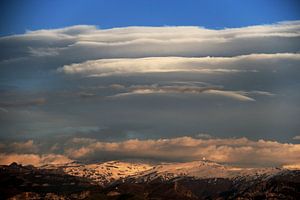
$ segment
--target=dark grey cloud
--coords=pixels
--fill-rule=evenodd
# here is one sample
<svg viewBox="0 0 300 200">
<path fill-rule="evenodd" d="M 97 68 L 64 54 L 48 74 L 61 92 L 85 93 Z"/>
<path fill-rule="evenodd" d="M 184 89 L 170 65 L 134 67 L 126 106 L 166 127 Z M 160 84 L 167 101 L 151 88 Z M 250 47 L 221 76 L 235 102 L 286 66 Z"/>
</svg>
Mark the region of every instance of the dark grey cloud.
<svg viewBox="0 0 300 200">
<path fill-rule="evenodd" d="M 83 98 L 89 98 L 94 97 L 97 95 L 93 93 L 84 92 L 80 92 L 78 95 Z"/>
<path fill-rule="evenodd" d="M 0 107 L 22 107 L 31 106 L 42 105 L 46 103 L 46 99 L 44 98 L 37 98 L 39 99 L 24 100 L 20 100 L 8 102 L 0 102 Z"/>
<path fill-rule="evenodd" d="M 77 152 L 82 147 L 89 149 L 89 144 L 98 143 L 109 146 L 113 142 L 120 148 L 129 141 L 137 138 L 137 145 L 143 145 L 146 139 L 153 142 L 152 148 L 164 138 L 170 143 L 185 136 L 190 140 L 198 134 L 198 139 L 236 138 L 247 137 L 249 141 L 266 140 L 251 146 L 250 157 L 255 158 L 257 150 L 268 151 L 260 146 L 270 144 L 275 140 L 280 145 L 274 149 L 287 148 L 283 156 L 292 157 L 288 152 L 294 148 L 295 138 L 299 135 L 300 97 L 299 91 L 300 83 L 300 55 L 300 21 L 295 21 L 267 25 L 218 30 L 212 30 L 199 27 L 128 27 L 103 30 L 94 26 L 76 26 L 57 29 L 29 31 L 24 34 L 0 37 L 0 137 L 3 143 L 8 142 L 15 145 L 2 147 L 7 160 L 20 159 L 27 161 L 31 158 L 37 163 L 44 163 L 50 159 L 60 161 L 73 160 L 67 152 Z M 94 154 L 89 154 L 81 159 L 105 159 L 105 155 L 117 158 L 125 157 L 158 158 L 158 154 L 138 155 L 134 152 L 123 153 L 118 151 L 110 151 L 95 148 Z M 70 143 L 74 137 L 86 139 L 86 146 Z M 160 159 L 182 160 L 182 158 L 165 153 Z M 272 154 L 272 160 L 266 161 L 267 164 L 282 164 Z M 38 146 L 33 152 L 29 150 L 30 144 Z M 224 148 L 230 152 L 233 147 L 226 144 Z M 165 149 L 174 149 L 173 145 L 165 145 Z M 23 143 L 27 148 L 24 152 L 20 150 Z M 287 164 L 295 164 L 294 160 L 288 160 Z M 245 162 L 237 159 L 237 163 Z M 18 155 L 23 152 L 26 156 Z"/>
</svg>

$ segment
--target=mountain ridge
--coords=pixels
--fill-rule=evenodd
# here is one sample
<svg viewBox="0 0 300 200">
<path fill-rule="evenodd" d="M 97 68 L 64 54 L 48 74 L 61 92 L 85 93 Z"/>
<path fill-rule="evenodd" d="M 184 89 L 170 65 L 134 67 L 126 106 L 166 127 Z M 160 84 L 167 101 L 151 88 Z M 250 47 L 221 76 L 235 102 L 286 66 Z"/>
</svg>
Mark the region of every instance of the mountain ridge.
<svg viewBox="0 0 300 200">
<path fill-rule="evenodd" d="M 163 180 L 167 180 L 178 177 L 192 177 L 197 179 L 214 178 L 226 178 L 233 179 L 239 177 L 268 176 L 277 173 L 286 171 L 288 169 L 280 168 L 239 168 L 226 165 L 222 165 L 215 162 L 204 160 L 206 161 L 198 161 L 174 163 L 147 164 L 140 162 L 135 162 L 113 161 L 91 164 L 70 163 L 62 165 L 45 165 L 40 167 L 46 169 L 57 168 L 61 169 L 67 174 L 91 179 L 101 185 L 106 185 L 113 181 L 122 180 L 124 181 L 133 180 L 137 182 L 145 182 L 160 178 Z"/>
<path fill-rule="evenodd" d="M 74 162 L 60 165 L 46 165 L 38 167 L 30 166 L 23 166 L 16 163 L 6 166 L 0 166 L 0 176 L 1 192 L 0 199 L 88 199 L 134 199 L 157 199 L 176 199 L 180 200 L 221 199 L 300 199 L 300 170 L 291 170 L 280 168 L 238 168 L 209 161 L 197 161 L 181 163 L 164 163 L 156 164 L 140 163 L 136 162 L 132 163 L 121 161 L 110 161 L 101 163 L 87 164 Z"/>
</svg>

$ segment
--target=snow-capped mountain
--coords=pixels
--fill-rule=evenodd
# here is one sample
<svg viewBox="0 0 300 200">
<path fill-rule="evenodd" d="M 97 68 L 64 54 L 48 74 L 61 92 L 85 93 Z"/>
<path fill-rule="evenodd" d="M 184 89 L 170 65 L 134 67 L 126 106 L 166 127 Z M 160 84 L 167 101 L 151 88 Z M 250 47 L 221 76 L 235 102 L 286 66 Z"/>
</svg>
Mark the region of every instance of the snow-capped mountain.
<svg viewBox="0 0 300 200">
<path fill-rule="evenodd" d="M 160 199 L 189 200 L 212 199 L 224 200 L 227 199 L 300 199 L 300 170 L 291 170 L 276 168 L 239 168 L 223 165 L 208 161 L 200 161 L 181 163 L 167 163 L 155 164 L 135 163 L 115 161 L 91 164 L 76 163 L 72 163 L 61 165 L 47 165 L 39 167 L 29 166 L 24 166 L 14 163 L 10 165 L 0 166 L 0 199 L 88 199 Z"/>
<path fill-rule="evenodd" d="M 152 169 L 143 171 L 135 175 L 128 177 L 136 182 L 147 182 L 152 181 L 158 179 L 165 181 L 177 178 L 191 177 L 195 179 L 225 178 L 231 179 L 244 178 L 254 178 L 260 176 L 268 177 L 269 176 L 286 170 L 278 168 L 240 168 L 223 165 L 214 162 L 208 161 L 193 161 L 195 162 L 175 163 L 166 163 L 155 166 Z"/>
<path fill-rule="evenodd" d="M 179 163 L 162 163 L 157 165 L 141 163 L 135 163 L 116 161 L 108 161 L 110 162 L 97 163 L 93 164 L 71 163 L 63 165 L 46 165 L 41 167 L 45 169 L 60 169 L 67 174 L 80 177 L 86 178 L 99 185 L 106 186 L 116 181 L 140 183 L 150 182 L 155 180 L 166 181 L 178 178 L 183 178 L 188 177 L 196 179 L 224 178 L 233 179 L 247 178 L 251 179 L 259 177 L 267 177 L 286 170 L 279 168 L 240 168 L 223 165 L 209 161 L 198 161 Z"/>
<path fill-rule="evenodd" d="M 89 179 L 94 182 L 100 185 L 106 185 L 114 181 L 134 175 L 148 170 L 154 168 L 151 165 L 142 163 L 133 163 L 117 161 L 111 161 L 107 162 L 91 164 L 84 164 L 75 162 L 62 165 L 46 165 L 41 168 L 53 169 L 57 169 L 58 168 L 63 170 L 67 174 L 75 176 L 82 177 Z"/>
</svg>

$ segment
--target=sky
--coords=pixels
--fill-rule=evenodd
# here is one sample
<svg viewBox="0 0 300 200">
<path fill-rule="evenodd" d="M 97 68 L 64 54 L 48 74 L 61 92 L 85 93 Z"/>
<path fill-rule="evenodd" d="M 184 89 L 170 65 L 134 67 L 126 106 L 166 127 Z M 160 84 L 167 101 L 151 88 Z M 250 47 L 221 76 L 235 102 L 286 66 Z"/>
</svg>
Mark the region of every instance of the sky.
<svg viewBox="0 0 300 200">
<path fill-rule="evenodd" d="M 300 21 L 299 3 L 295 1 L 117 1 L 107 1 L 1 1 L 0 36 L 0 164 L 8 164 L 14 161 L 25 164 L 38 164 L 83 161 L 89 162 L 120 159 L 135 159 L 178 162 L 200 160 L 204 157 L 217 162 L 241 166 L 300 166 L 300 96 L 299 92 L 300 86 Z"/>
<path fill-rule="evenodd" d="M 88 25 L 96 25 L 102 28 L 108 28 L 132 26 L 202 26 L 207 28 L 220 29 L 228 27 L 240 27 L 244 26 L 275 23 L 279 21 L 296 20 L 300 18 L 300 3 L 296 0 L 246 0 L 242 1 L 236 0 L 189 0 L 185 1 L 179 0 L 130 0 L 126 1 L 118 0 L 77 0 L 75 4 L 73 0 L 54 0 L 50 1 L 44 0 L 29 0 L 25 1 L 11 0 L 1 0 L 0 35 L 7 35 L 24 33 L 25 30 L 32 30 L 58 28 L 75 25 L 85 24 Z"/>
</svg>

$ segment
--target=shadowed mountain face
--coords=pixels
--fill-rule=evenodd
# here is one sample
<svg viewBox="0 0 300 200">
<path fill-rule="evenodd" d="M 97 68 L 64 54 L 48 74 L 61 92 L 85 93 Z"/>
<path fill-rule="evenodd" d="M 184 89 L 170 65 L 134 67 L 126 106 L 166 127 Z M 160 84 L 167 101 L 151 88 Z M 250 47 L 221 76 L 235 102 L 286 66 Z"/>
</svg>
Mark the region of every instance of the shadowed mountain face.
<svg viewBox="0 0 300 200">
<path fill-rule="evenodd" d="M 300 170 L 288 170 L 275 168 L 265 169 L 236 169 L 209 162 L 200 162 L 182 163 L 153 165 L 138 163 L 129 163 L 113 161 L 112 162 L 100 163 L 87 165 L 75 163 L 71 163 L 66 165 L 59 165 L 45 166 L 38 168 L 31 166 L 24 166 L 14 163 L 8 166 L 1 166 L 0 171 L 0 199 L 179 199 L 270 199 L 300 199 Z M 76 172 L 73 171 L 74 167 L 78 169 Z M 97 179 L 97 175 L 102 178 Z"/>
<path fill-rule="evenodd" d="M 16 199 L 53 199 L 57 198 L 74 199 L 79 199 L 85 196 L 90 196 L 90 193 L 95 190 L 97 191 L 101 190 L 100 186 L 94 185 L 88 180 L 83 178 L 73 176 L 66 174 L 60 169 L 42 169 L 36 168 L 32 166 L 24 166 L 14 163 L 8 166 L 2 166 L 0 170 L 0 195 L 1 193 L 0 199 L 5 199 L 9 198 Z"/>
</svg>

